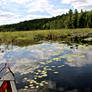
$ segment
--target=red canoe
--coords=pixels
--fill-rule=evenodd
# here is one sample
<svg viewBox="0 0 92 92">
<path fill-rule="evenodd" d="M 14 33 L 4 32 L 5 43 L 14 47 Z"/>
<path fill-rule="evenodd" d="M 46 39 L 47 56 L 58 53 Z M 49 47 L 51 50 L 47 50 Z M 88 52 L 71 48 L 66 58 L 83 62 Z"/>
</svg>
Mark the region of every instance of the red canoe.
<svg viewBox="0 0 92 92">
<path fill-rule="evenodd" d="M 4 67 L 0 70 L 0 74 L 7 66 L 8 68 L 9 71 L 8 71 L 4 74 L 2 78 L 0 78 L 0 92 L 17 92 L 17 90 L 15 84 L 14 75 L 10 69 L 7 63 L 6 63 Z"/>
</svg>

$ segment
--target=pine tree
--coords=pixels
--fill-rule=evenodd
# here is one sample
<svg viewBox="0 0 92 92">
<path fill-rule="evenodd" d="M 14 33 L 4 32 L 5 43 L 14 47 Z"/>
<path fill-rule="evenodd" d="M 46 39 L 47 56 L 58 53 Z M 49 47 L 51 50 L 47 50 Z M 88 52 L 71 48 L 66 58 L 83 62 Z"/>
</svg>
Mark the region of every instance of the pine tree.
<svg viewBox="0 0 92 92">
<path fill-rule="evenodd" d="M 83 12 L 81 9 L 81 14 L 79 20 L 79 28 L 84 28 L 85 26 L 85 24 L 86 20 L 85 22 L 86 12 Z"/>
<path fill-rule="evenodd" d="M 74 28 L 78 28 L 78 12 L 76 8 L 75 10 L 74 21 Z"/>
<path fill-rule="evenodd" d="M 69 28 L 73 28 L 73 23 L 72 19 L 73 13 L 71 9 L 69 11 L 69 22 L 68 26 Z"/>
</svg>

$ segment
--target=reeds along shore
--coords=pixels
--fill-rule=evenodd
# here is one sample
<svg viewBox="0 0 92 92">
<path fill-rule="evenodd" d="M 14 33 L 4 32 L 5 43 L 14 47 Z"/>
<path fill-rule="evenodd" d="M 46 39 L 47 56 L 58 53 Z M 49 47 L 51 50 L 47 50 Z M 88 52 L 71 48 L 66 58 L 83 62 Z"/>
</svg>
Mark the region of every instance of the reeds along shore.
<svg viewBox="0 0 92 92">
<path fill-rule="evenodd" d="M 9 44 L 11 43 L 16 44 L 20 44 L 24 43 L 22 44 L 26 44 L 30 43 L 28 44 L 36 43 L 40 41 L 50 41 L 48 40 L 53 41 L 67 41 L 65 42 L 69 41 L 73 42 L 71 41 L 77 41 L 89 37 L 90 34 L 90 37 L 92 33 L 92 29 L 88 28 L 84 28 L 86 29 L 62 29 L 58 30 L 60 29 L 56 30 L 43 30 L 29 31 L 25 31 L 17 32 L 19 31 L 13 32 L 0 32 L 0 43 L 4 43 Z"/>
</svg>

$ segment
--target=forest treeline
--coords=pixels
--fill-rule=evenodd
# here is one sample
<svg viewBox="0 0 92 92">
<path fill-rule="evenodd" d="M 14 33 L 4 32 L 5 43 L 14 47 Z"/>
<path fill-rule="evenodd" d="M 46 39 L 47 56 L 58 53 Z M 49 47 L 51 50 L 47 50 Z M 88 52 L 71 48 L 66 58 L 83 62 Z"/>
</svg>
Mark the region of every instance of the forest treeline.
<svg viewBox="0 0 92 92">
<path fill-rule="evenodd" d="M 64 14 L 54 17 L 50 18 L 37 19 L 21 22 L 16 24 L 12 24 L 0 26 L 0 30 L 1 32 L 4 31 L 2 32 L 11 31 L 18 31 L 31 30 L 29 31 L 34 30 L 41 30 L 56 29 L 71 28 L 92 28 L 92 11 L 85 11 L 81 10 L 80 14 L 76 8 L 74 12 L 70 9 L 68 13 Z"/>
</svg>

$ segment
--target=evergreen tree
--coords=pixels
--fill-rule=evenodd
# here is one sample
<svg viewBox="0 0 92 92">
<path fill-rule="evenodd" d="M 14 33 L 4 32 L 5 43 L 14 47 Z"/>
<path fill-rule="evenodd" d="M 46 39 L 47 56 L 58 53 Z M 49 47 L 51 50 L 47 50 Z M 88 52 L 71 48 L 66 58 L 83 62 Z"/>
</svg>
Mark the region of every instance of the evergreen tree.
<svg viewBox="0 0 92 92">
<path fill-rule="evenodd" d="M 72 19 L 73 13 L 71 9 L 69 11 L 69 21 L 67 22 L 69 22 L 68 26 L 69 28 L 73 28 L 73 20 Z"/>
<path fill-rule="evenodd" d="M 86 28 L 87 26 L 86 13 L 87 12 L 83 12 L 82 14 L 81 12 L 81 15 L 79 19 L 79 27 L 82 28 Z"/>
<path fill-rule="evenodd" d="M 78 28 L 78 12 L 76 8 L 75 10 L 74 21 L 74 28 Z"/>
<path fill-rule="evenodd" d="M 89 13 L 87 23 L 87 27 L 92 28 L 92 13 Z"/>
</svg>

